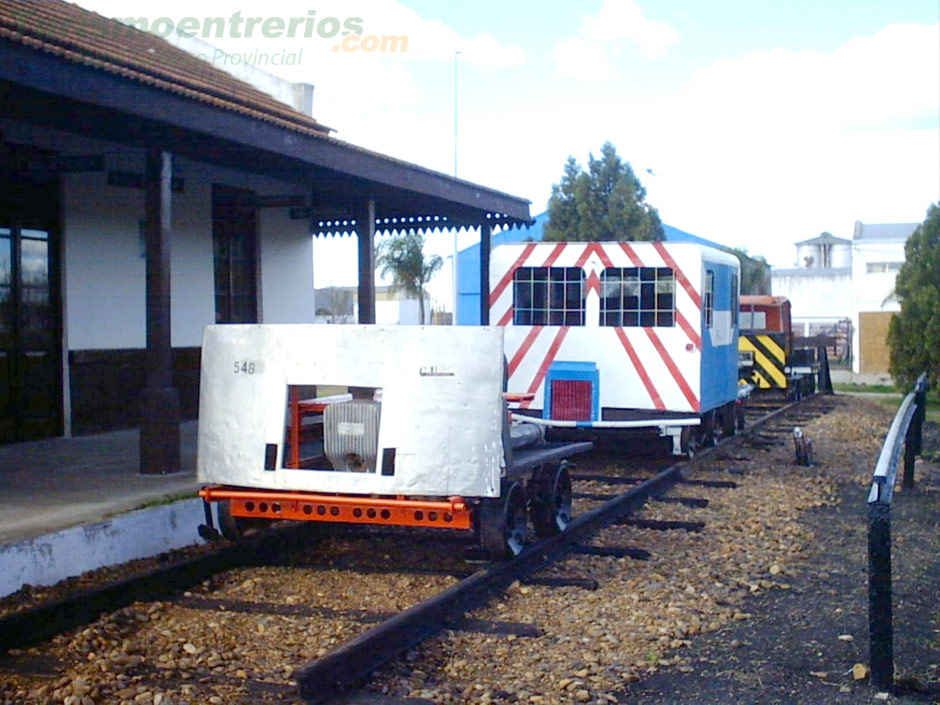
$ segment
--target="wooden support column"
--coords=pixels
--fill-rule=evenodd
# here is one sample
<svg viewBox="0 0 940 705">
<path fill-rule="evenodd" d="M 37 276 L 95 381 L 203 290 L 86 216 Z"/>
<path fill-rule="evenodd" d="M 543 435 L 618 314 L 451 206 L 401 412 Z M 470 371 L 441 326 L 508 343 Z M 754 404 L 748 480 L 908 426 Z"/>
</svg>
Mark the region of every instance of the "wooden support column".
<svg viewBox="0 0 940 705">
<path fill-rule="evenodd" d="M 170 255 L 172 162 L 170 153 L 156 149 L 147 151 L 145 171 L 146 303 L 146 330 L 147 352 L 146 386 L 141 395 L 140 441 L 140 474 L 167 474 L 180 472 L 180 406 L 179 393 L 173 386 L 170 311 L 171 260 Z"/>
<path fill-rule="evenodd" d="M 358 324 L 374 324 L 376 319 L 375 266 L 374 238 L 375 234 L 375 206 L 374 201 L 370 199 L 357 207 L 355 214 L 355 219 L 357 223 L 359 278 L 358 283 Z"/>
<path fill-rule="evenodd" d="M 492 246 L 492 226 L 489 221 L 483 221 L 480 228 L 480 325 L 489 325 L 490 321 L 489 312 L 490 284 L 490 258 Z"/>
</svg>

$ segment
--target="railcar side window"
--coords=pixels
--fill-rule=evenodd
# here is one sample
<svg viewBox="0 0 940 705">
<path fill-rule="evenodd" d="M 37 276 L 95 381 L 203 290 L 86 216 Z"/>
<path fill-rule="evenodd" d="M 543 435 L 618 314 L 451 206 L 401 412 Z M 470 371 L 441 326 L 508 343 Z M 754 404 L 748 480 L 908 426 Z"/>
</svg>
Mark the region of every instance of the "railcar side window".
<svg viewBox="0 0 940 705">
<path fill-rule="evenodd" d="M 672 327 L 675 320 L 675 276 L 673 270 L 667 267 L 641 267 L 619 268 L 606 268 L 601 275 L 600 326 L 624 327 Z"/>
<path fill-rule="evenodd" d="M 703 302 L 705 322 L 705 326 L 710 328 L 713 324 L 714 298 L 714 272 L 711 270 L 706 270 L 705 287 Z"/>
<path fill-rule="evenodd" d="M 732 326 L 738 326 L 739 320 L 739 298 L 738 285 L 739 279 L 737 274 L 733 274 L 731 280 L 730 308 L 732 319 Z"/>
<path fill-rule="evenodd" d="M 580 326 L 584 324 L 584 271 L 579 267 L 519 267 L 513 274 L 513 325 L 551 325 Z"/>
</svg>

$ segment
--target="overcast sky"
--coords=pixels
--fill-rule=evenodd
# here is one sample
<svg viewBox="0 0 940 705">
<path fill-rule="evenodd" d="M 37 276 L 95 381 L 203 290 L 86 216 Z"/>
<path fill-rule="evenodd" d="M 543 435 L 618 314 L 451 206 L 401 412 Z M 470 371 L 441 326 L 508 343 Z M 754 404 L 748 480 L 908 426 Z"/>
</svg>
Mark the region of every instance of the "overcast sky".
<svg viewBox="0 0 940 705">
<path fill-rule="evenodd" d="M 940 198 L 940 4 L 935 0 L 787 0 L 690 1 L 682 0 L 490 1 L 372 0 L 242 3 L 226 1 L 131 3 L 120 0 L 78 0 L 82 6 L 115 17 L 184 18 L 230 17 L 239 9 L 243 18 L 306 18 L 291 37 L 262 37 L 260 21 L 249 39 L 243 25 L 206 40 L 229 52 L 295 55 L 300 65 L 264 68 L 287 79 L 315 84 L 314 115 L 339 138 L 447 173 L 454 173 L 454 52 L 458 52 L 457 175 L 532 200 L 531 214 L 541 213 L 569 154 L 583 164 L 609 139 L 640 176 L 664 222 L 700 236 L 766 256 L 773 264 L 787 266 L 796 259 L 793 243 L 826 232 L 850 238 L 854 222 L 921 222 L 930 203 Z M 407 35 L 407 52 L 336 51 L 343 34 L 323 37 L 350 20 L 363 36 Z M 316 286 L 355 283 L 355 267 L 341 279 L 321 265 L 345 248 L 333 240 L 315 267 Z M 450 252 L 451 238 L 431 235 L 435 251 Z M 444 298 L 451 281 L 442 275 L 435 288 L 435 298 Z"/>
</svg>

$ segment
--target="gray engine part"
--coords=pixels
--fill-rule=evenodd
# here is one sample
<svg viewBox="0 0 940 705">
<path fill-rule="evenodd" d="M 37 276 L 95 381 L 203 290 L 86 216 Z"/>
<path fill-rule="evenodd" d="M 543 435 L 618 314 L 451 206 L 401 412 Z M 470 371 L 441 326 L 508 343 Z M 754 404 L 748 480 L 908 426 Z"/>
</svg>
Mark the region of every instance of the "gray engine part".
<svg viewBox="0 0 940 705">
<path fill-rule="evenodd" d="M 327 406 L 324 412 L 324 444 L 327 457 L 335 470 L 347 472 L 376 472 L 381 403 L 367 400 L 353 400 Z"/>
</svg>

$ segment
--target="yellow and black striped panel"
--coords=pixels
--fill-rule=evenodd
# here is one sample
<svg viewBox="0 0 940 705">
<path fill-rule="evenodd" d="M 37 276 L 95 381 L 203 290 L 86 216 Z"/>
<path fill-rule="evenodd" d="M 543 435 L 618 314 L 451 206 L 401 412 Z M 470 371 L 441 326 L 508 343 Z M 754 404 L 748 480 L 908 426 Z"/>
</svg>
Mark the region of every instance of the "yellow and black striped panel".
<svg viewBox="0 0 940 705">
<path fill-rule="evenodd" d="M 753 353 L 754 366 L 750 382 L 757 385 L 759 389 L 775 389 L 786 390 L 788 385 L 785 369 L 787 363 L 782 334 L 768 334 L 742 333 L 739 337 L 739 351 L 749 351 Z"/>
</svg>

